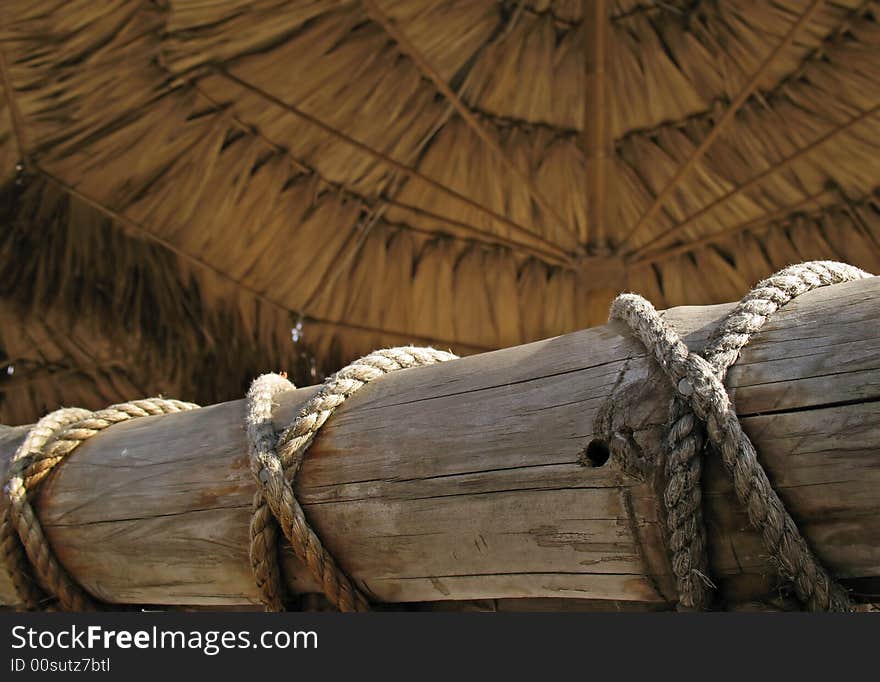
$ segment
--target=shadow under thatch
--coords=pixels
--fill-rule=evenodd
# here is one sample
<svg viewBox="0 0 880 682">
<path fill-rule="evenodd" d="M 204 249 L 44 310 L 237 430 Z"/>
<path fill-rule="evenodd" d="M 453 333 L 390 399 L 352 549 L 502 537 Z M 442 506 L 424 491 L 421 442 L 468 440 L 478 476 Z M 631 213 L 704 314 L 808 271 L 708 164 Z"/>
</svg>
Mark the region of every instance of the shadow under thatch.
<svg viewBox="0 0 880 682">
<path fill-rule="evenodd" d="M 237 309 L 235 300 L 208 300 L 199 281 L 175 255 L 154 244 L 127 235 L 106 218 L 46 182 L 36 178 L 22 186 L 10 183 L 0 190 L 0 318 L 0 422 L 11 424 L 26 423 L 61 405 L 77 405 L 95 409 L 127 399 L 161 394 L 204 404 L 242 397 L 251 379 L 263 372 L 285 370 L 300 386 L 316 381 L 307 347 L 294 345 L 290 339 L 291 319 L 279 318 L 277 311 L 261 309 L 259 301 L 245 301 L 253 310 Z"/>
</svg>

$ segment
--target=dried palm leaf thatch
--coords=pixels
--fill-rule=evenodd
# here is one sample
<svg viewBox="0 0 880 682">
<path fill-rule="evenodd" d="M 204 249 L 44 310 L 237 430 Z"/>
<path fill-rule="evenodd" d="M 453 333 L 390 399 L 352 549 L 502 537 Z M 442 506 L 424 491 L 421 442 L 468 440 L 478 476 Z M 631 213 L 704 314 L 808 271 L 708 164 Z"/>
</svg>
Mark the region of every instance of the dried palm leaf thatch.
<svg viewBox="0 0 880 682">
<path fill-rule="evenodd" d="M 119 389 L 139 386 L 211 402 L 235 394 L 254 371 L 296 367 L 304 347 L 326 371 L 372 347 L 423 342 L 465 353 L 515 344 L 603 322 L 609 301 L 623 286 L 643 293 L 661 306 L 735 299 L 757 279 L 794 260 L 837 257 L 878 271 L 877 194 L 880 160 L 880 29 L 877 0 L 610 0 L 596 25 L 580 0 L 307 0 L 102 0 L 6 0 L 0 30 L 0 179 L 17 198 L 3 233 L 3 309 L 16 323 L 3 331 L 6 356 L 21 363 L 67 363 L 76 353 L 60 346 L 40 360 L 38 344 L 10 337 L 18 323 L 35 336 L 102 334 L 138 359 L 123 368 L 106 349 L 83 365 L 112 367 Z M 13 417 L 27 421 L 60 396 L 33 383 Z M 107 397 L 112 384 L 91 368 L 77 374 L 84 390 Z M 608 46 L 601 69 L 584 40 L 601 35 Z M 590 96 L 607 81 L 608 107 L 599 111 Z M 303 320 L 302 341 L 290 340 L 296 320 Z"/>
<path fill-rule="evenodd" d="M 4 192 L 0 254 L 3 276 L 0 285 L 4 324 L 0 328 L 0 361 L 5 378 L 0 399 L 0 421 L 19 424 L 60 405 L 76 404 L 96 408 L 136 395 L 182 395 L 191 400 L 209 401 L 240 396 L 254 373 L 284 367 L 302 381 L 313 381 L 307 361 L 290 343 L 290 318 L 250 296 L 236 299 L 234 290 L 212 302 L 203 293 L 219 285 L 203 272 L 188 273 L 188 266 L 163 248 L 126 235 L 101 214 L 46 181 L 34 181 L 22 190 L 10 188 Z"/>
<path fill-rule="evenodd" d="M 13 128 L 8 101 L 4 91 L 0 87 L 0 185 L 14 181 L 16 170 L 20 157 L 14 138 Z"/>
</svg>

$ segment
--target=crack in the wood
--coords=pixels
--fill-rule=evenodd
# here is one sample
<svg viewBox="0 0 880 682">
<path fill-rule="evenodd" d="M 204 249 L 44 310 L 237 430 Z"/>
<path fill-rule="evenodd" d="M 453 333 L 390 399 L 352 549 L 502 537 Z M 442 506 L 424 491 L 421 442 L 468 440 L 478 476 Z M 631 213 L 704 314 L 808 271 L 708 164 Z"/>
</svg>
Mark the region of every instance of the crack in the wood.
<svg viewBox="0 0 880 682">
<path fill-rule="evenodd" d="M 513 576 L 595 576 L 622 577 L 635 577 L 642 578 L 646 576 L 642 573 L 619 572 L 571 571 L 512 571 L 508 572 L 473 573 L 469 574 L 452 574 L 421 576 L 386 576 L 371 578 L 375 580 L 391 580 L 395 581 L 412 580 L 430 580 L 438 578 L 445 579 L 494 577 Z"/>
<path fill-rule="evenodd" d="M 130 488 L 134 484 L 162 477 L 164 472 L 152 472 L 146 475 L 136 478 L 123 481 L 107 487 L 102 491 L 102 499 L 106 498 L 108 494 L 117 491 L 124 491 Z M 89 507 L 99 501 L 94 498 L 90 498 L 77 505 L 63 511 L 53 525 L 61 525 L 56 522 L 76 512 Z"/>
<path fill-rule="evenodd" d="M 536 487 L 503 489 L 474 492 L 466 492 L 414 497 L 401 496 L 397 497 L 387 496 L 382 497 L 382 501 L 401 501 L 408 502 L 457 497 L 476 497 L 490 495 L 521 493 L 536 493 L 569 491 L 578 490 L 607 490 L 612 489 L 616 486 L 564 486 L 562 487 Z M 320 500 L 309 502 L 303 500 L 302 504 L 309 507 L 314 506 L 360 502 L 376 501 L 376 497 L 362 497 L 358 498 L 349 498 L 341 500 Z"/>
<path fill-rule="evenodd" d="M 628 487 L 623 487 L 620 491 L 623 507 L 626 512 L 631 532 L 636 553 L 643 568 L 646 581 L 660 601 L 668 602 L 672 601 L 662 590 L 659 583 L 652 572 L 652 567 L 647 556 L 639 528 L 638 520 L 632 502 L 631 492 Z"/>
<path fill-rule="evenodd" d="M 530 415 L 549 410 L 557 409 L 563 407 L 574 405 L 599 401 L 604 400 L 604 396 L 602 397 L 591 396 L 591 397 L 565 402 L 559 403 L 522 412 L 523 415 Z"/>
<path fill-rule="evenodd" d="M 383 403 L 374 405 L 366 404 L 358 406 L 358 412 L 362 413 L 371 410 L 378 410 L 436 400 L 503 388 L 581 372 L 621 362 L 629 358 L 615 358 L 615 359 L 591 365 L 564 370 L 535 377 L 513 380 L 501 384 L 478 387 L 456 392 L 439 395 L 426 396 L 395 403 Z"/>
<path fill-rule="evenodd" d="M 820 374 L 815 374 L 805 377 L 797 377 L 755 383 L 741 384 L 729 389 L 734 392 L 760 386 L 771 386 L 779 384 L 793 384 L 814 379 L 851 374 L 868 374 L 873 371 L 878 371 L 880 368 L 862 368 L 860 369 L 848 369 L 828 372 Z"/>
<path fill-rule="evenodd" d="M 125 517 L 68 523 L 47 522 L 43 524 L 45 528 L 54 527 L 77 527 L 135 521 L 147 521 L 161 518 L 181 516 L 192 513 L 200 513 L 220 510 L 243 509 L 250 509 L 252 504 L 244 504 L 242 505 L 235 505 L 211 507 L 195 509 L 190 509 L 178 512 L 158 513 L 153 515 L 136 517 Z"/>
<path fill-rule="evenodd" d="M 821 345 L 811 345 L 808 352 L 801 354 L 787 354 L 780 356 L 759 358 L 749 361 L 738 359 L 734 366 L 730 370 L 764 364 L 771 365 L 784 361 L 803 358 L 824 356 L 828 354 L 828 349 L 839 348 L 866 341 L 880 341 L 880 337 L 862 337 L 845 340 L 839 339 L 835 342 Z M 824 338 L 820 337 L 806 337 L 798 339 L 786 338 L 768 346 L 785 345 L 793 341 L 799 340 L 812 342 Z M 754 346 L 750 345 L 743 349 L 743 353 L 747 355 L 755 353 L 759 350 L 768 350 L 767 346 L 756 342 Z"/>
<path fill-rule="evenodd" d="M 843 407 L 871 404 L 880 402 L 880 395 L 866 398 L 860 398 L 820 404 L 779 409 L 764 410 L 759 412 L 743 413 L 738 415 L 740 419 L 775 415 L 780 414 L 791 414 Z"/>
<path fill-rule="evenodd" d="M 340 486 L 373 483 L 385 483 L 390 484 L 408 482 L 418 482 L 494 473 L 543 468 L 567 467 L 574 463 L 573 458 L 561 461 L 552 461 L 548 463 L 528 464 L 506 467 L 465 471 L 421 477 L 368 479 L 337 482 L 313 486 L 303 486 L 303 491 L 319 490 L 323 488 L 335 488 Z"/>
</svg>

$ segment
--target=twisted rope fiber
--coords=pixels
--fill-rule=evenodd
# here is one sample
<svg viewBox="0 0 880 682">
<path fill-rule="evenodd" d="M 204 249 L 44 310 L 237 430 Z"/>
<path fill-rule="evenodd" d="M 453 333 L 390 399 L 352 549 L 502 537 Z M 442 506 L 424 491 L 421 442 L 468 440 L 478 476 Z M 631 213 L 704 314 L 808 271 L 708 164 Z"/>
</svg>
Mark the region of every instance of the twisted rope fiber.
<svg viewBox="0 0 880 682">
<path fill-rule="evenodd" d="M 91 415 L 91 411 L 75 408 L 63 408 L 46 415 L 30 430 L 10 461 L 4 492 L 3 502 L 0 506 L 0 554 L 3 558 L 16 592 L 22 604 L 29 610 L 39 609 L 49 599 L 32 580 L 26 552 L 13 522 L 8 497 L 12 489 L 9 484 L 12 472 L 17 470 L 22 466 L 22 462 L 39 450 L 60 430 Z"/>
<path fill-rule="evenodd" d="M 199 405 L 163 398 L 149 398 L 114 405 L 96 412 L 77 408 L 63 408 L 46 415 L 30 430 L 12 458 L 3 489 L 3 503 L 0 512 L 0 558 L 8 571 L 21 602 L 28 608 L 35 609 L 45 604 L 48 598 L 39 586 L 45 587 L 51 597 L 56 597 L 62 609 L 76 611 L 94 611 L 103 606 L 74 581 L 60 564 L 52 551 L 32 505 L 32 499 L 37 489 L 56 465 L 87 440 L 110 426 L 136 418 L 197 409 Z"/>
<path fill-rule="evenodd" d="M 709 444 L 721 453 L 722 459 L 733 480 L 737 497 L 746 508 L 751 524 L 760 532 L 764 544 L 782 576 L 793 583 L 797 597 L 811 610 L 849 611 L 848 594 L 830 576 L 810 550 L 758 462 L 754 446 L 741 427 L 723 383 L 728 368 L 736 361 L 742 348 L 776 310 L 799 295 L 819 287 L 872 276 L 856 267 L 829 261 L 816 261 L 790 266 L 758 284 L 740 302 L 711 337 L 702 357 L 689 351 L 673 329 L 667 325 L 649 302 L 635 294 L 622 294 L 611 305 L 610 320 L 623 320 L 658 362 L 677 391 L 670 411 L 671 421 L 664 442 L 667 451 L 665 501 L 669 542 L 681 609 L 703 609 L 709 603 L 711 583 L 706 576 L 708 565 L 705 525 L 701 508 L 701 457 L 707 435 Z M 705 436 L 699 422 L 705 423 Z"/>
<path fill-rule="evenodd" d="M 282 531 L 294 552 L 317 581 L 328 600 L 340 611 L 364 611 L 369 609 L 369 601 L 336 562 L 309 525 L 293 489 L 295 478 L 301 466 L 306 451 L 321 427 L 344 401 L 367 384 L 391 372 L 456 359 L 454 354 L 429 348 L 400 347 L 376 351 L 354 362 L 326 379 L 319 392 L 302 407 L 296 419 L 277 438 L 271 420 L 274 399 L 279 393 L 294 387 L 285 378 L 275 374 L 263 375 L 254 381 L 248 393 L 246 422 L 251 470 L 258 485 L 251 525 L 250 559 L 263 602 L 268 610 L 283 610 L 283 588 L 279 563 L 278 528 Z"/>
<path fill-rule="evenodd" d="M 263 493 L 260 483 L 261 471 L 265 468 L 278 466 L 275 451 L 278 436 L 272 422 L 272 412 L 276 396 L 295 387 L 286 377 L 272 373 L 258 377 L 252 382 L 246 398 L 246 428 L 249 452 L 249 461 L 251 472 L 258 483 L 253 499 L 250 526 L 250 544 L 249 555 L 253 574 L 263 602 L 267 611 L 284 611 L 284 585 L 281 575 L 278 539 L 279 526 Z"/>
</svg>

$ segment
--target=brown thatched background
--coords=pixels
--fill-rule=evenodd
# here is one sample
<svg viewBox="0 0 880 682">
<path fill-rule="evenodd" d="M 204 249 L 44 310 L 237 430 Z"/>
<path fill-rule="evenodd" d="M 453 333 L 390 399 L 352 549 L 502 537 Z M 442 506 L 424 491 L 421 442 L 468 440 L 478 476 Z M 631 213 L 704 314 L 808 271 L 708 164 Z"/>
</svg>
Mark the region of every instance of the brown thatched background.
<svg viewBox="0 0 880 682">
<path fill-rule="evenodd" d="M 373 0 L 361 2 L 255 0 L 4 0 L 0 14 L 0 180 L 3 184 L 0 247 L 0 422 L 22 424 L 63 403 L 93 407 L 155 392 L 209 403 L 240 396 L 251 376 L 269 369 L 287 369 L 304 383 L 375 347 L 427 342 L 464 354 L 528 341 L 602 323 L 611 297 L 624 287 L 645 294 L 659 307 L 735 300 L 758 279 L 793 261 L 833 257 L 880 273 L 880 116 L 880 31 L 877 2 L 798 0 L 619 0 L 606 2 L 599 22 L 594 3 L 577 0 Z M 605 40 L 607 104 L 598 108 L 589 46 Z M 294 344 L 290 328 L 304 315 L 302 340 Z M 605 143 L 607 162 L 590 143 L 593 138 Z M 597 173 L 607 190 L 590 196 Z"/>
</svg>

